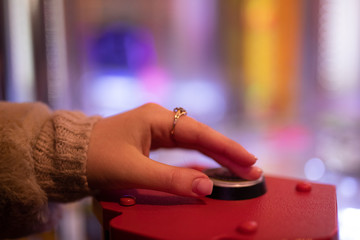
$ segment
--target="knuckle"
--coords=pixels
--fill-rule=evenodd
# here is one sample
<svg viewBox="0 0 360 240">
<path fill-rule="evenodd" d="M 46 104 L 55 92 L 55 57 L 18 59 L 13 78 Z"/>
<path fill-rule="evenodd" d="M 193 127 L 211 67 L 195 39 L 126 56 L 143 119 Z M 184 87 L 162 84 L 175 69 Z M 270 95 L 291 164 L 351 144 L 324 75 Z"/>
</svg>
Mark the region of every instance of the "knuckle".
<svg viewBox="0 0 360 240">
<path fill-rule="evenodd" d="M 170 191 L 178 190 L 180 186 L 181 172 L 178 168 L 171 168 L 170 170 L 169 168 L 169 173 L 168 173 L 166 181 L 167 183 L 167 190 Z"/>
<path fill-rule="evenodd" d="M 143 108 L 147 110 L 155 110 L 163 108 L 159 105 L 159 104 L 151 102 L 147 103 L 146 103 L 140 107 Z"/>
</svg>

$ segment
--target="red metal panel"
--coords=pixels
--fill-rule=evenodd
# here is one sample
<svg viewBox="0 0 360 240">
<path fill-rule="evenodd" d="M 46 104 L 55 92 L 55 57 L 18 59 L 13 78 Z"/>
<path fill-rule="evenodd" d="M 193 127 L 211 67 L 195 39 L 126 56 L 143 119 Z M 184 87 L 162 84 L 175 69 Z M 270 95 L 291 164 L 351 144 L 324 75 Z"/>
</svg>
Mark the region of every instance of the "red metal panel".
<svg viewBox="0 0 360 240">
<path fill-rule="evenodd" d="M 101 221 L 106 229 L 110 230 L 110 239 L 200 239 L 212 239 L 216 240 L 237 239 L 338 239 L 337 208 L 335 186 L 313 183 L 303 183 L 295 179 L 282 178 L 266 176 L 267 193 L 254 199 L 233 201 L 219 200 L 207 198 L 188 198 L 150 190 L 132 190 L 113 192 L 109 195 L 103 194 L 99 200 L 99 204 L 102 215 Z M 136 197 L 136 204 L 132 206 L 120 206 L 119 199 L 124 195 L 130 195 Z"/>
</svg>

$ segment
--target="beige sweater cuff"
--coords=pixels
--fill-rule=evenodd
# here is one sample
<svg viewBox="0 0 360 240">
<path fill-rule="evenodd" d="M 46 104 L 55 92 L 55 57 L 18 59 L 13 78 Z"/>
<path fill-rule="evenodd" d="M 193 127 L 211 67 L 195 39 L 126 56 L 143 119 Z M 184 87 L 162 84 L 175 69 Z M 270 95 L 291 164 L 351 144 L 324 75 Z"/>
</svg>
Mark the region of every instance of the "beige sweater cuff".
<svg viewBox="0 0 360 240">
<path fill-rule="evenodd" d="M 91 194 L 87 181 L 86 172 L 87 151 L 90 138 L 90 134 L 94 124 L 101 118 L 99 117 L 88 117 L 81 112 L 67 111 L 56 111 L 48 121 L 43 126 L 36 142 L 33 153 L 35 162 L 35 173 L 38 183 L 46 193 L 49 201 L 53 201 L 66 202 L 76 200 L 82 198 Z"/>
</svg>

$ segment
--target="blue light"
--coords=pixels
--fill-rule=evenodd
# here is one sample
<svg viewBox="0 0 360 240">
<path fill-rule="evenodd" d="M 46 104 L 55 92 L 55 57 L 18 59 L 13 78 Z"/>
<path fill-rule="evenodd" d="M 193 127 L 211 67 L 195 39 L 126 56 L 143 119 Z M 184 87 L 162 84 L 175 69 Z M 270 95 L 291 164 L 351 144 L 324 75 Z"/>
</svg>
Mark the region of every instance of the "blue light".
<svg viewBox="0 0 360 240">
<path fill-rule="evenodd" d="M 107 26 L 107 27 L 98 33 L 98 34 L 91 46 L 91 54 L 94 65 L 101 70 L 113 69 L 125 71 L 129 71 L 130 73 L 134 73 L 147 66 L 154 64 L 156 61 L 156 53 L 152 34 L 146 29 L 134 26 L 129 26 L 118 24 Z"/>
</svg>

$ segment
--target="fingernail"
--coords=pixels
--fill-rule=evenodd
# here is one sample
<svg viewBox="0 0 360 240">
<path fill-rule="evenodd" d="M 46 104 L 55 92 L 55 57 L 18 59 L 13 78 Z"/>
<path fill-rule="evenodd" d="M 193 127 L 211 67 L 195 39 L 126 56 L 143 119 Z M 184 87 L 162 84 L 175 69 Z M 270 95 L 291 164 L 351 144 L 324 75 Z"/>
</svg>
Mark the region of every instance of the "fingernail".
<svg viewBox="0 0 360 240">
<path fill-rule="evenodd" d="M 211 194 L 213 189 L 213 183 L 210 179 L 204 178 L 198 178 L 194 180 L 192 184 L 192 191 L 198 195 L 201 196 L 206 196 Z"/>
</svg>

